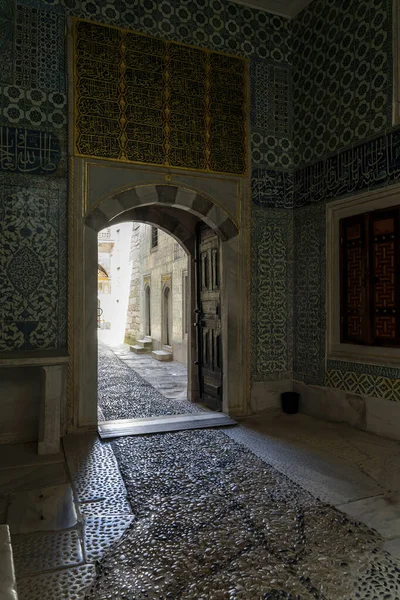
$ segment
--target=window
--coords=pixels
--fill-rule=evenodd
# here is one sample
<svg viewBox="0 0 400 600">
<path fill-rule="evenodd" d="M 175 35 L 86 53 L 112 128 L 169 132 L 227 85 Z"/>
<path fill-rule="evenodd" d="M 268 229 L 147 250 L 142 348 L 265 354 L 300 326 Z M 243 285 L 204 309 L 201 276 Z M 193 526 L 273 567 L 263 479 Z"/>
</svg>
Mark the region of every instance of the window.
<svg viewBox="0 0 400 600">
<path fill-rule="evenodd" d="M 393 206 L 384 209 L 355 215 L 341 219 L 339 223 L 340 244 L 340 343 L 373 346 L 400 347 L 400 277 L 395 277 L 400 271 L 400 206 Z"/>
<path fill-rule="evenodd" d="M 158 244 L 158 230 L 156 227 L 152 227 L 151 232 L 151 247 L 152 249 L 157 248 Z"/>
</svg>

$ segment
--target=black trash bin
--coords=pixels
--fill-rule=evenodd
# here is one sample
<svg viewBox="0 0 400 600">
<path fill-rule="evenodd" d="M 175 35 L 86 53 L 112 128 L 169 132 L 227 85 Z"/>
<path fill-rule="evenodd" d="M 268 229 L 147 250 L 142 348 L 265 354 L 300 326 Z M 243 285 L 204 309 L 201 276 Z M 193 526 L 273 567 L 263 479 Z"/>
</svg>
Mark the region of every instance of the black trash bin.
<svg viewBox="0 0 400 600">
<path fill-rule="evenodd" d="M 294 414 L 298 413 L 299 409 L 299 400 L 300 396 L 299 393 L 293 392 L 285 392 L 281 394 L 281 403 L 283 412 L 289 414 Z"/>
</svg>

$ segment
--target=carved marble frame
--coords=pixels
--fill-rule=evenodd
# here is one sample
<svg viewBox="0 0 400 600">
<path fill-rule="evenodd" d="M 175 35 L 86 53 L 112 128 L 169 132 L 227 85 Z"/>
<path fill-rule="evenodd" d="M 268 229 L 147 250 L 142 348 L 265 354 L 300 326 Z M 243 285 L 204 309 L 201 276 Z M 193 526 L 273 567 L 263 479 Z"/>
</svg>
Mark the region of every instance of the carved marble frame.
<svg viewBox="0 0 400 600">
<path fill-rule="evenodd" d="M 123 213 L 134 208 L 134 199 L 140 198 L 140 208 L 160 205 L 155 186 L 177 188 L 176 210 L 187 211 L 206 221 L 221 237 L 223 362 L 223 411 L 237 418 L 250 413 L 250 318 L 250 183 L 248 178 L 204 173 L 159 167 L 117 163 L 109 161 L 70 157 L 69 220 L 69 350 L 71 358 L 69 377 L 69 402 L 70 430 L 95 430 L 97 426 L 97 321 L 96 317 L 97 295 L 97 232 L 113 222 L 124 221 Z M 197 368 L 194 364 L 195 352 L 195 330 L 193 325 L 189 328 L 188 343 L 188 395 L 193 402 L 199 397 Z M 194 259 L 189 272 L 189 286 L 191 290 L 191 312 L 195 307 Z M 194 242 L 189 240 L 185 249 L 194 257 Z M 172 205 L 167 197 L 161 205 Z M 162 220 L 154 225 L 163 229 Z M 182 239 L 175 235 L 175 239 L 182 244 Z"/>
</svg>

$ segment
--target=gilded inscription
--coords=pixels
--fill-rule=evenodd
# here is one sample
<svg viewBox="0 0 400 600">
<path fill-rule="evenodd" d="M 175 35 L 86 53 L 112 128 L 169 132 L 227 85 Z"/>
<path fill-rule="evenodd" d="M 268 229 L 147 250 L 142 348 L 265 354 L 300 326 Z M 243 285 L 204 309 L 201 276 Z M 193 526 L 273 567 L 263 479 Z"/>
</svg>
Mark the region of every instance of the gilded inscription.
<svg viewBox="0 0 400 600">
<path fill-rule="evenodd" d="M 246 173 L 246 62 L 240 58 L 150 37 L 130 31 L 75 19 L 75 151 L 78 156 L 98 157 L 115 160 L 238 174 Z"/>
</svg>

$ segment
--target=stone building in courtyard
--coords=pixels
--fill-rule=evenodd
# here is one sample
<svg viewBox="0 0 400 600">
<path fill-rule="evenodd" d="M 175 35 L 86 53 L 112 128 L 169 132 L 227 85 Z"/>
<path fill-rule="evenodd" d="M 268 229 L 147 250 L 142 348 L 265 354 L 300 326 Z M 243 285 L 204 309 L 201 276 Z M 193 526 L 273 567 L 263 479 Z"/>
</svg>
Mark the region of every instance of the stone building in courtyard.
<svg viewBox="0 0 400 600">
<path fill-rule="evenodd" d="M 155 227 L 140 223 L 134 223 L 132 232 L 130 260 L 132 266 L 126 330 L 125 341 L 133 345 L 139 340 L 147 336 L 152 338 L 152 350 L 166 350 L 172 353 L 173 359 L 185 364 L 187 363 L 188 311 L 188 258 L 182 246 L 169 235 Z"/>
</svg>

